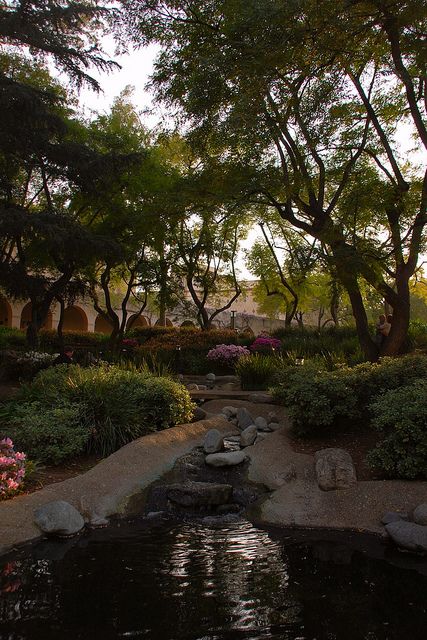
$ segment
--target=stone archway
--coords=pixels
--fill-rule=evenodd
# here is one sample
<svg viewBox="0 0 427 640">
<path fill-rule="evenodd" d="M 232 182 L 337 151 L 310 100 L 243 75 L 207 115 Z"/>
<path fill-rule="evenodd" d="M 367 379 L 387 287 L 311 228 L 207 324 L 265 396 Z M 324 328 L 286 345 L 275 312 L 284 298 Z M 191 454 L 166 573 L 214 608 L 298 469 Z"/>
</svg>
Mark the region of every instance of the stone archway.
<svg viewBox="0 0 427 640">
<path fill-rule="evenodd" d="M 107 334 L 111 334 L 113 327 L 111 323 L 102 316 L 103 315 L 98 314 L 95 321 L 94 327 L 94 331 L 100 333 Z"/>
<path fill-rule="evenodd" d="M 165 321 L 166 323 L 165 327 L 173 327 L 173 325 L 172 321 L 168 318 L 167 317 Z M 157 320 L 155 324 L 155 326 L 164 326 L 160 324 L 160 320 Z"/>
<path fill-rule="evenodd" d="M 148 321 L 146 317 L 141 315 L 135 319 L 136 315 L 135 313 L 128 318 L 126 326 L 126 330 L 128 330 L 133 329 L 139 327 L 146 327 L 150 326 Z"/>
<path fill-rule="evenodd" d="M 31 321 L 32 315 L 32 303 L 28 302 L 23 308 L 21 312 L 20 327 L 21 330 L 26 330 Z M 52 329 L 53 323 L 53 319 L 51 311 L 49 311 L 47 317 L 45 321 L 40 328 L 44 329 Z"/>
<path fill-rule="evenodd" d="M 8 327 L 12 327 L 12 310 L 11 306 L 8 301 L 4 297 L 0 297 L 0 326 Z"/>
<path fill-rule="evenodd" d="M 62 331 L 78 331 L 87 332 L 88 328 L 88 319 L 86 314 L 83 309 L 75 305 L 67 307 L 64 311 L 63 324 Z"/>
<path fill-rule="evenodd" d="M 184 320 L 180 325 L 181 328 L 196 328 L 196 326 L 194 322 L 190 320 Z"/>
</svg>

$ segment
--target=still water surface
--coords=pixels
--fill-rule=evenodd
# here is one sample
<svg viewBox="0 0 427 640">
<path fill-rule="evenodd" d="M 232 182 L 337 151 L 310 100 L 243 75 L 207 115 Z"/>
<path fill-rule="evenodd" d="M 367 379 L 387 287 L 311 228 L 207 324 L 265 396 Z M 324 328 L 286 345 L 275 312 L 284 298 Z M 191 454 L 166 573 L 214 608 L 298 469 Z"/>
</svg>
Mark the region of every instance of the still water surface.
<svg viewBox="0 0 427 640">
<path fill-rule="evenodd" d="M 99 640 L 142 638 L 152 640 L 294 640 L 425 639 L 427 635 L 427 566 L 422 560 L 401 559 L 400 555 L 392 554 L 391 562 L 371 558 L 363 549 L 363 538 L 346 539 L 351 544 L 328 540 L 308 540 L 260 530 L 245 522 L 217 526 L 194 523 L 172 523 L 158 527 L 138 523 L 116 526 L 69 541 L 42 543 L 0 560 L 0 640 Z"/>
</svg>

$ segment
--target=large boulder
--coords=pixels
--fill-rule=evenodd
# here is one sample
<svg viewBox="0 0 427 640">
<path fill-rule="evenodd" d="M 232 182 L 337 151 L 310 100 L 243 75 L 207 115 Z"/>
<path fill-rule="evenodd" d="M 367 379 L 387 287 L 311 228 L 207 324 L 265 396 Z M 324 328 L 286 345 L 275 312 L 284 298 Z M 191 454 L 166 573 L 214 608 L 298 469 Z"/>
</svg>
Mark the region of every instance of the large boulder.
<svg viewBox="0 0 427 640">
<path fill-rule="evenodd" d="M 230 452 L 224 452 L 212 454 L 206 456 L 205 461 L 208 465 L 216 467 L 232 466 L 237 465 L 243 462 L 247 458 L 246 454 L 242 451 L 232 451 Z"/>
<path fill-rule="evenodd" d="M 242 431 L 248 427 L 254 424 L 254 419 L 249 411 L 244 407 L 240 407 L 237 411 L 237 424 L 238 428 Z"/>
<path fill-rule="evenodd" d="M 178 505 L 187 507 L 216 506 L 226 504 L 231 500 L 233 489 L 231 485 L 227 484 L 219 484 L 200 482 L 194 482 L 190 481 L 183 484 L 176 484 L 170 485 L 167 489 L 167 493 L 168 499 Z"/>
<path fill-rule="evenodd" d="M 59 500 L 44 505 L 35 510 L 34 515 L 34 521 L 41 531 L 49 535 L 68 536 L 78 533 L 84 526 L 84 520 L 82 516 L 72 505 L 65 501 Z"/>
<path fill-rule="evenodd" d="M 203 449 L 206 454 L 211 454 L 216 453 L 222 450 L 224 446 L 223 435 L 216 429 L 210 429 L 206 434 L 204 440 Z"/>
<path fill-rule="evenodd" d="M 258 416 L 257 418 L 256 416 L 254 423 L 258 429 L 258 430 L 263 431 L 271 431 L 267 423 L 267 421 L 264 417 L 260 416 Z"/>
<path fill-rule="evenodd" d="M 243 430 L 240 437 L 240 444 L 242 447 L 246 447 L 251 445 L 255 442 L 257 435 L 257 429 L 256 425 L 250 425 L 250 426 Z"/>
<path fill-rule="evenodd" d="M 349 488 L 357 482 L 356 474 L 352 459 L 349 453 L 343 449 L 333 448 L 320 450 L 315 453 L 315 469 L 319 488 L 325 491 Z"/>
<path fill-rule="evenodd" d="M 420 551 L 427 552 L 427 527 L 412 522 L 401 521 L 389 523 L 384 527 L 392 539 L 399 547 L 413 551 Z"/>
</svg>

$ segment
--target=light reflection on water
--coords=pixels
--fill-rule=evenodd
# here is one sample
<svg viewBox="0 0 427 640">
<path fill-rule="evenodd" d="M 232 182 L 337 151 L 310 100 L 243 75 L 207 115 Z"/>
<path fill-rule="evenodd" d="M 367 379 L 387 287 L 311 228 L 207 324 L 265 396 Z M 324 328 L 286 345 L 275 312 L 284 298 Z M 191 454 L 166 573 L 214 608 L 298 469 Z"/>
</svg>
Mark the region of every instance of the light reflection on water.
<svg viewBox="0 0 427 640">
<path fill-rule="evenodd" d="M 151 640 L 281 640 L 346 639 L 390 640 L 405 637 L 412 640 L 424 639 L 427 626 L 427 578 L 413 571 L 392 566 L 381 560 L 369 560 L 364 554 L 337 543 L 296 543 L 288 539 L 272 538 L 268 533 L 243 522 L 215 527 L 194 523 L 176 524 L 150 529 L 138 524 L 128 529 L 105 530 L 67 542 L 38 545 L 0 563 L 0 640 L 57 640 L 147 638 Z"/>
</svg>

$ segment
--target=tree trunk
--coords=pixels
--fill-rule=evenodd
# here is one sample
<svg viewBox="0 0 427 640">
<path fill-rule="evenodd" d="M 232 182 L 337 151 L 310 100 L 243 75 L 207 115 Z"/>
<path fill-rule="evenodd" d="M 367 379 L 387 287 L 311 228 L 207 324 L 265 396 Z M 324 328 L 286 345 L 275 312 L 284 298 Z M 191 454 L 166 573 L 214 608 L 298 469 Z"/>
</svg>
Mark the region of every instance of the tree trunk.
<svg viewBox="0 0 427 640">
<path fill-rule="evenodd" d="M 387 355 L 391 356 L 401 354 L 406 350 L 410 317 L 410 295 L 408 277 L 404 274 L 398 274 L 396 281 L 396 285 L 398 297 L 398 304 L 394 303 L 390 334 L 383 343 L 381 350 L 381 355 Z"/>
</svg>

